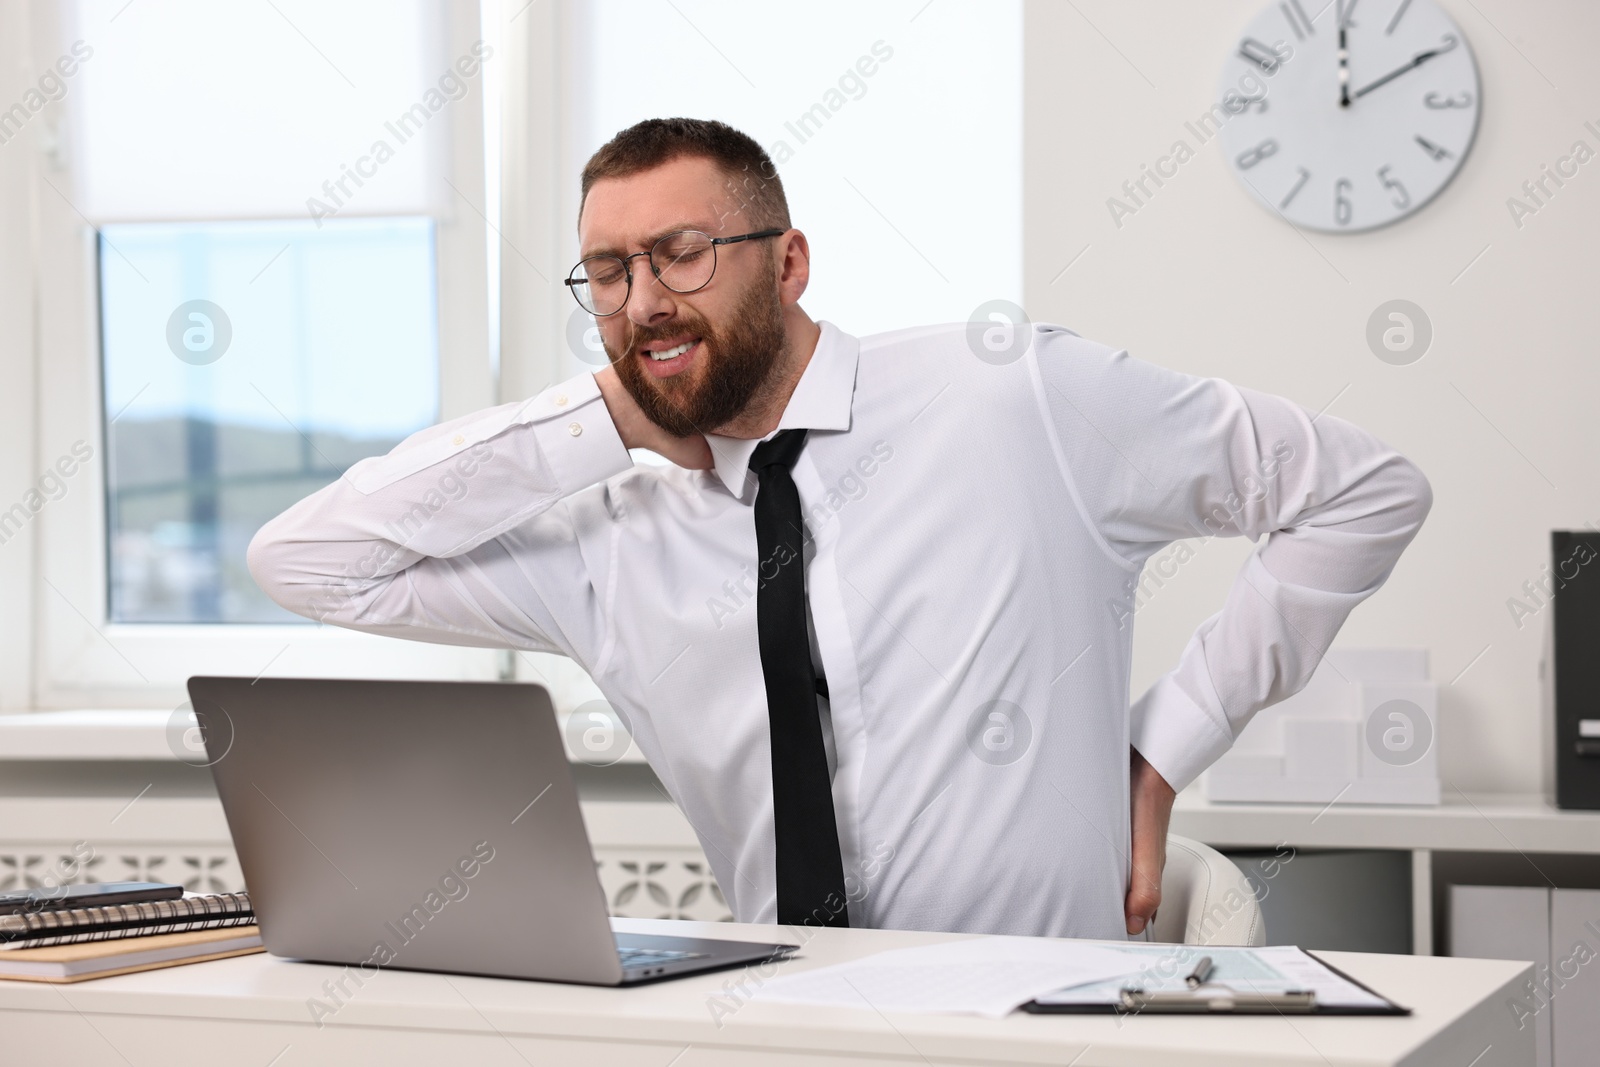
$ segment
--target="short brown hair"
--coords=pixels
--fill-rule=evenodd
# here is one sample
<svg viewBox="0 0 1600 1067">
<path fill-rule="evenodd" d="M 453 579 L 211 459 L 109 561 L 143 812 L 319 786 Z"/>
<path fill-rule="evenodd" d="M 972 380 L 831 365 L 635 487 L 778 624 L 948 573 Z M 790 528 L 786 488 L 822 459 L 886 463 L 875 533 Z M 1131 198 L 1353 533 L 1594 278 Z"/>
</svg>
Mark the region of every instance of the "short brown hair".
<svg viewBox="0 0 1600 1067">
<path fill-rule="evenodd" d="M 593 183 L 603 179 L 628 177 L 684 156 L 708 158 L 725 174 L 731 209 L 743 207 L 752 229 L 781 228 L 787 230 L 791 225 L 787 202 L 782 183 L 768 154 L 753 138 L 720 121 L 678 117 L 645 120 L 619 132 L 589 159 L 582 173 L 579 219 Z"/>
</svg>

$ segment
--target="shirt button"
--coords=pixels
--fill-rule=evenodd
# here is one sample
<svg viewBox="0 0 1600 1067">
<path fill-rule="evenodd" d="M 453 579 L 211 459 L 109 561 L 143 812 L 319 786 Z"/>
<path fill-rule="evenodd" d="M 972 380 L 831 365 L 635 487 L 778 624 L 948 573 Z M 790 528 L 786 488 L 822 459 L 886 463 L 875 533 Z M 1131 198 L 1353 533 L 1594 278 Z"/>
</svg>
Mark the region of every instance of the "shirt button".
<svg viewBox="0 0 1600 1067">
<path fill-rule="evenodd" d="M 564 394 L 555 396 L 554 401 L 557 406 L 565 406 L 568 402 L 568 397 Z"/>
<path fill-rule="evenodd" d="M 571 436 L 575 437 L 580 436 L 583 431 L 580 423 L 576 422 L 573 422 L 568 425 L 568 431 Z"/>
<path fill-rule="evenodd" d="M 452 444 L 456 445 L 460 445 L 464 443 L 465 439 L 463 435 L 457 434 L 452 439 Z"/>
</svg>

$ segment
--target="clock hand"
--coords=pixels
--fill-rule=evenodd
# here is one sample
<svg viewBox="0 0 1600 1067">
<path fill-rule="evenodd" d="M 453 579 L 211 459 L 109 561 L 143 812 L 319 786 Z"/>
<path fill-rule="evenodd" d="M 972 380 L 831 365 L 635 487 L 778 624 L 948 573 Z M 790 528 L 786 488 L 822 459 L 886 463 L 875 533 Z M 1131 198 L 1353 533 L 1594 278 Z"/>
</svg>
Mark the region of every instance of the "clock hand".
<svg viewBox="0 0 1600 1067">
<path fill-rule="evenodd" d="M 1347 41 L 1347 31 L 1349 26 L 1353 25 L 1353 14 L 1358 0 L 1339 0 L 1337 6 L 1338 42 L 1337 56 L 1339 68 L 1338 75 L 1341 108 L 1349 108 L 1351 101 L 1349 89 L 1349 53 Z"/>
<path fill-rule="evenodd" d="M 1340 25 L 1339 32 L 1338 55 L 1339 70 L 1338 77 L 1340 92 L 1340 107 L 1350 107 L 1351 99 L 1349 88 L 1348 53 L 1345 27 Z"/>
<path fill-rule="evenodd" d="M 1416 54 L 1409 63 L 1379 78 L 1351 94 L 1351 99 L 1356 99 L 1419 66 L 1429 59 L 1453 50 L 1458 44 L 1457 37 L 1447 34 L 1443 39 L 1447 42 L 1445 46 Z"/>
</svg>

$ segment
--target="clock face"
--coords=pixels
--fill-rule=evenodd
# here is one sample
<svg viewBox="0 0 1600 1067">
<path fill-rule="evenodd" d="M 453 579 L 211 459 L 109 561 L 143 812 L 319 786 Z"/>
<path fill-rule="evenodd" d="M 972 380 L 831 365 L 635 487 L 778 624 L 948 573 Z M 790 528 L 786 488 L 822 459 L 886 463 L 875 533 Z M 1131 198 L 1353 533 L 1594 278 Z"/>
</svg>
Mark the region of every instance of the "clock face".
<svg viewBox="0 0 1600 1067">
<path fill-rule="evenodd" d="M 1263 9 L 1241 33 L 1223 69 L 1215 108 L 1191 126 L 1209 136 L 1215 132 L 1236 176 L 1264 205 L 1297 226 L 1328 232 L 1360 232 L 1393 223 L 1418 210 L 1441 191 L 1462 165 L 1474 138 L 1481 106 L 1477 66 L 1459 26 L 1432 0 L 1286 0 Z"/>
</svg>

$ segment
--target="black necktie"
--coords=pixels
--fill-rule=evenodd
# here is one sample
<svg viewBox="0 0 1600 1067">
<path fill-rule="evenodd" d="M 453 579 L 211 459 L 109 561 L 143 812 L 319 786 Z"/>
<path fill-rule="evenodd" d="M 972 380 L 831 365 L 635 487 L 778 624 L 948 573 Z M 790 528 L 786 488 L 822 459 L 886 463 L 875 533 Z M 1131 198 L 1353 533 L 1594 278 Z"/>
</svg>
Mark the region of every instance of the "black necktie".
<svg viewBox="0 0 1600 1067">
<path fill-rule="evenodd" d="M 817 702 L 817 682 L 811 662 L 806 616 L 802 516 L 799 496 L 790 472 L 804 444 L 806 429 L 784 430 L 756 447 L 749 466 L 759 479 L 754 511 L 759 553 L 757 605 L 759 644 L 769 712 L 776 854 L 777 920 L 786 925 L 849 926 L 842 862 Z"/>
</svg>

